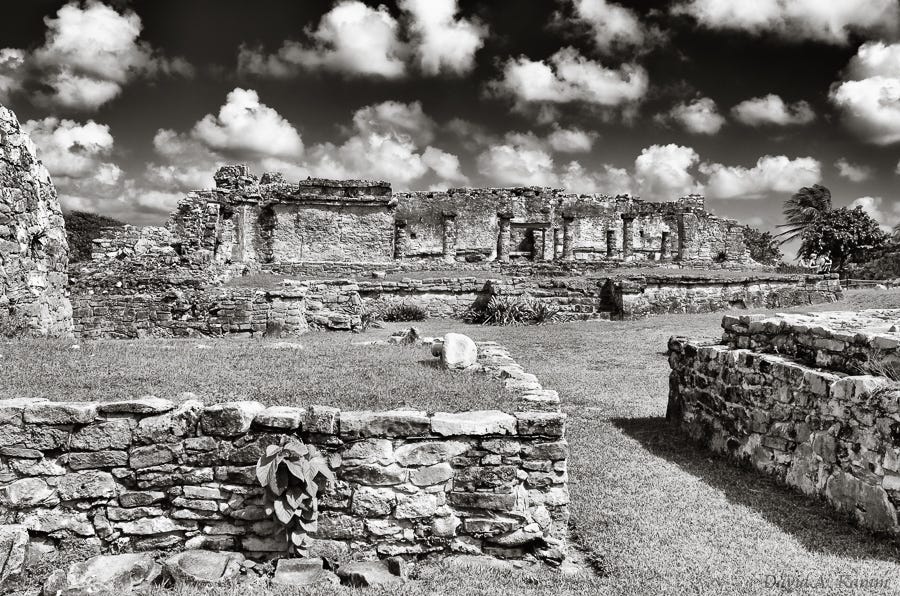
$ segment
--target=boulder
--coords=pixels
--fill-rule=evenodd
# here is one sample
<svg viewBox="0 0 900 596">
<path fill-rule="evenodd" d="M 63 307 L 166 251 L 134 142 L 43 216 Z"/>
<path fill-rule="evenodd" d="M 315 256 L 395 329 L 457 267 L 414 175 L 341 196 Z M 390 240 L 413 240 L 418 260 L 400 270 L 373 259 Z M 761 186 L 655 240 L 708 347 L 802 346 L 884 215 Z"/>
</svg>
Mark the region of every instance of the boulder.
<svg viewBox="0 0 900 596">
<path fill-rule="evenodd" d="M 477 362 L 478 351 L 475 343 L 472 339 L 465 335 L 456 333 L 447 333 L 444 337 L 440 356 L 442 364 L 448 369 L 457 370 L 465 369 L 473 365 Z"/>
<path fill-rule="evenodd" d="M 342 565 L 338 568 L 337 574 L 342 584 L 354 587 L 393 586 L 398 586 L 402 584 L 402 580 L 396 567 L 392 570 L 388 562 L 384 561 L 366 561 L 364 562 L 353 562 Z"/>
<path fill-rule="evenodd" d="M 0 589 L 10 581 L 20 575 L 23 569 L 29 542 L 28 529 L 23 525 L 12 524 L 8 525 L 0 525 Z"/>
<path fill-rule="evenodd" d="M 274 585 L 295 587 L 308 586 L 321 583 L 335 584 L 339 582 L 337 576 L 324 568 L 322 558 L 316 557 L 312 558 L 282 559 L 277 562 L 275 573 L 272 581 Z"/>
<path fill-rule="evenodd" d="M 58 569 L 46 580 L 43 590 L 44 596 L 53 596 L 72 593 L 84 596 L 106 594 L 125 594 L 147 589 L 161 577 L 161 568 L 154 560 L 150 554 L 142 553 L 135 554 L 101 555 L 93 557 L 85 561 L 72 564 L 66 569 Z"/>
<path fill-rule="evenodd" d="M 163 561 L 163 570 L 167 577 L 176 581 L 209 584 L 219 583 L 230 579 L 238 575 L 245 560 L 242 554 L 234 552 L 219 552 L 204 550 L 189 550 L 169 557 Z"/>
</svg>

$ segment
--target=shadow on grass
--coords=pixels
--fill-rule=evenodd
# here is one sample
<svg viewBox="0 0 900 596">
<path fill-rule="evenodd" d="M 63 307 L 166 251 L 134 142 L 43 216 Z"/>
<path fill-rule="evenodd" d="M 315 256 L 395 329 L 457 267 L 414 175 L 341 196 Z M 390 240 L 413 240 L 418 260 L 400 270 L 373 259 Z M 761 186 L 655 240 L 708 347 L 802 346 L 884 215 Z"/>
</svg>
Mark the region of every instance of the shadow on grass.
<svg viewBox="0 0 900 596">
<path fill-rule="evenodd" d="M 611 421 L 627 435 L 641 443 L 650 453 L 674 463 L 690 474 L 722 492 L 730 502 L 753 509 L 768 521 L 796 538 L 807 550 L 845 558 L 873 559 L 891 562 L 900 562 L 900 548 L 885 536 L 876 536 L 851 524 L 848 519 L 832 509 L 823 501 L 805 495 L 746 465 L 742 465 L 705 449 L 661 417 L 646 418 L 616 418 Z"/>
</svg>

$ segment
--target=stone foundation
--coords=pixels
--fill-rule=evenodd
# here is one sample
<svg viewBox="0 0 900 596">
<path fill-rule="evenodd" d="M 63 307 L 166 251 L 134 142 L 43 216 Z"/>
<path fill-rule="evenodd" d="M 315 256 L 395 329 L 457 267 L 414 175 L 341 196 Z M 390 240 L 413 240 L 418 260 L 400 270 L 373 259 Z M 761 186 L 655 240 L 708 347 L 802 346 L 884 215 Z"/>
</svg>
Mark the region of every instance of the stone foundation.
<svg viewBox="0 0 900 596">
<path fill-rule="evenodd" d="M 566 416 L 557 411 L 558 397 L 525 372 L 496 343 L 479 344 L 478 369 L 503 379 L 505 389 L 517 396 L 523 410 L 510 413 L 493 410 L 455 413 L 415 411 L 342 411 L 329 406 L 266 407 L 256 402 L 233 402 L 206 406 L 188 396 L 180 403 L 149 397 L 97 403 L 52 402 L 32 399 L 0 400 L 0 523 L 25 526 L 37 553 L 65 540 L 83 541 L 104 552 L 196 548 L 235 551 L 260 559 L 285 557 L 288 549 L 284 531 L 263 508 L 263 492 L 256 479 L 255 464 L 267 446 L 291 436 L 315 447 L 323 454 L 338 480 L 318 498 L 320 516 L 311 546 L 312 556 L 362 558 L 458 553 L 491 555 L 513 559 L 538 557 L 557 564 L 564 557 L 568 515 Z"/>
<path fill-rule="evenodd" d="M 884 319 L 851 313 L 801 316 L 796 315 L 724 317 L 725 343 L 699 343 L 675 337 L 669 341 L 670 391 L 667 417 L 705 447 L 752 466 L 809 495 L 818 496 L 868 529 L 900 538 L 897 516 L 900 494 L 900 389 L 883 377 L 859 375 L 858 363 L 896 356 L 900 334 L 885 331 Z M 843 354 L 851 355 L 857 365 L 848 366 Z M 836 321 L 852 323 L 834 328 L 828 325 Z M 777 348 L 782 355 L 769 353 Z M 891 316 L 900 317 L 900 309 Z"/>
</svg>

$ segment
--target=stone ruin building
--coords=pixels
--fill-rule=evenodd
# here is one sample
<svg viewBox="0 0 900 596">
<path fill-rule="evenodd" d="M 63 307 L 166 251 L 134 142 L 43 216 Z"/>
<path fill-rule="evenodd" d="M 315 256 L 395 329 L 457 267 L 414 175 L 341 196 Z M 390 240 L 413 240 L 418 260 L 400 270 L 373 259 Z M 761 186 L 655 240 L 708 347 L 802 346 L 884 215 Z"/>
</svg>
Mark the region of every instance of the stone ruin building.
<svg viewBox="0 0 900 596">
<path fill-rule="evenodd" d="M 71 306 L 67 296 L 68 274 L 68 247 L 62 215 L 56 192 L 46 169 L 37 157 L 33 143 L 22 130 L 14 113 L 0 105 L 0 336 L 38 336 L 61 337 L 71 335 L 73 327 Z"/>
<path fill-rule="evenodd" d="M 243 264 L 254 270 L 274 264 L 313 262 L 370 262 L 415 261 L 457 263 L 500 262 L 593 262 L 604 265 L 645 262 L 745 266 L 754 266 L 743 239 L 744 227 L 733 220 L 716 217 L 706 211 L 703 196 L 691 195 L 672 202 L 655 203 L 628 196 L 580 195 L 557 189 L 536 187 L 469 189 L 392 193 L 390 183 L 380 181 L 308 179 L 288 184 L 280 174 L 251 175 L 246 166 L 224 166 L 215 175 L 216 188 L 188 193 L 173 214 L 167 228 L 181 251 L 207 251 L 218 263 Z"/>
</svg>

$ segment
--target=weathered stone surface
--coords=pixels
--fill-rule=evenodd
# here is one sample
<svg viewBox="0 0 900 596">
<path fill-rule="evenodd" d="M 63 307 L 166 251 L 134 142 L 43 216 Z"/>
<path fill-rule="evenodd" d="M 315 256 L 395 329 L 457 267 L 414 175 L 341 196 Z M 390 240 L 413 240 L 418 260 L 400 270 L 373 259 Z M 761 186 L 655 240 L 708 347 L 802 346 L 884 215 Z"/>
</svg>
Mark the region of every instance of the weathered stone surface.
<svg viewBox="0 0 900 596">
<path fill-rule="evenodd" d="M 364 465 L 343 466 L 341 469 L 341 478 L 347 481 L 352 482 L 375 486 L 386 486 L 399 484 L 406 481 L 409 472 L 396 464 L 392 464 L 387 466 L 363 464 Z"/>
<path fill-rule="evenodd" d="M 156 535 L 179 531 L 196 529 L 196 524 L 190 521 L 184 521 L 172 519 L 165 517 L 153 517 L 151 518 L 143 518 L 135 521 L 120 523 L 115 525 L 123 534 L 140 535 Z"/>
<path fill-rule="evenodd" d="M 190 550 L 170 556 L 165 559 L 162 564 L 164 574 L 175 581 L 205 584 L 215 584 L 230 580 L 238 576 L 245 558 L 241 553 L 233 552 L 217 552 L 205 550 Z"/>
<path fill-rule="evenodd" d="M 102 402 L 98 405 L 100 413 L 126 413 L 148 415 L 156 415 L 171 411 L 175 408 L 175 404 L 170 400 L 159 398 L 152 396 L 146 396 L 135 399 L 119 400 Z"/>
<path fill-rule="evenodd" d="M 260 402 L 241 401 L 239 402 L 228 402 L 206 407 L 201 414 L 200 423 L 204 433 L 212 435 L 232 436 L 245 433 L 249 430 L 256 416 L 266 408 Z"/>
<path fill-rule="evenodd" d="M 408 443 L 397 448 L 394 453 L 394 457 L 402 466 L 427 466 L 450 460 L 454 457 L 464 454 L 471 446 L 467 443 L 456 441 L 433 441 L 425 442 Z"/>
<path fill-rule="evenodd" d="M 77 513 L 65 512 L 58 509 L 48 511 L 32 510 L 18 520 L 31 531 L 49 534 L 62 530 L 70 531 L 80 536 L 94 536 L 96 531 L 85 513 Z"/>
<path fill-rule="evenodd" d="M 282 406 L 270 406 L 257 414 L 254 422 L 258 425 L 270 428 L 275 428 L 287 430 L 292 430 L 300 428 L 303 420 L 306 415 L 306 410 L 301 408 Z"/>
<path fill-rule="evenodd" d="M 338 568 L 337 574 L 342 584 L 354 587 L 397 586 L 402 585 L 402 579 L 390 571 L 388 564 L 383 561 L 367 561 L 365 562 L 353 562 L 342 565 Z"/>
<path fill-rule="evenodd" d="M 390 515 L 397 500 L 396 494 L 393 490 L 385 488 L 378 488 L 363 486 L 358 489 L 353 493 L 351 509 L 354 513 L 365 516 L 386 516 Z"/>
<path fill-rule="evenodd" d="M 564 413 L 556 412 L 517 412 L 515 415 L 517 422 L 517 430 L 520 435 L 540 435 L 554 437 L 560 437 L 564 436 L 566 416 Z"/>
<path fill-rule="evenodd" d="M 175 410 L 159 415 L 141 419 L 134 431 L 134 440 L 148 444 L 173 442 L 192 433 L 199 419 L 200 413 L 203 409 L 203 404 L 195 400 L 189 400 L 179 404 Z"/>
<path fill-rule="evenodd" d="M 61 477 L 57 486 L 60 498 L 64 500 L 90 499 L 112 497 L 116 495 L 118 487 L 112 475 L 107 472 L 88 470 L 67 474 Z"/>
<path fill-rule="evenodd" d="M 113 449 L 126 449 L 130 446 L 132 439 L 130 422 L 126 419 L 116 419 L 92 424 L 82 427 L 72 434 L 69 448 L 73 450 L 94 451 Z"/>
<path fill-rule="evenodd" d="M 93 557 L 85 561 L 72 564 L 65 570 L 60 569 L 53 573 L 44 584 L 44 594 L 77 594 L 82 595 L 125 594 L 148 589 L 160 578 L 161 568 L 149 553 L 105 555 Z"/>
<path fill-rule="evenodd" d="M 41 478 L 24 478 L 13 482 L 0 489 L 0 504 L 14 509 L 32 507 L 50 501 L 55 495 L 55 490 L 47 484 L 45 480 Z"/>
<path fill-rule="evenodd" d="M 14 113 L 0 104 L 0 264 L 0 337 L 70 337 L 73 331 L 72 308 L 67 293 L 68 246 L 62 214 L 56 191 L 47 170 L 38 158 L 34 144 L 20 126 Z"/>
<path fill-rule="evenodd" d="M 383 412 L 361 411 L 345 411 L 340 413 L 340 436 L 349 438 L 372 437 L 406 437 L 430 434 L 430 420 L 426 412 L 414 410 L 394 410 Z"/>
<path fill-rule="evenodd" d="M 385 439 L 370 439 L 357 441 L 351 444 L 343 453 L 343 460 L 347 462 L 353 462 L 376 463 L 384 465 L 388 465 L 394 461 L 392 441 Z"/>
<path fill-rule="evenodd" d="M 516 504 L 516 496 L 512 494 L 480 493 L 458 492 L 451 492 L 448 496 L 449 502 L 453 505 L 459 507 L 504 511 L 509 511 L 513 510 Z"/>
<path fill-rule="evenodd" d="M 897 513 L 886 493 L 882 487 L 868 484 L 844 472 L 838 472 L 829 478 L 826 484 L 825 494 L 829 501 L 838 509 L 854 516 L 858 521 L 862 525 L 876 531 L 890 531 L 897 526 Z"/>
<path fill-rule="evenodd" d="M 128 464 L 128 454 L 124 451 L 112 450 L 101 451 L 79 452 L 69 454 L 68 466 L 74 470 L 81 470 L 103 468 L 111 468 L 125 466 Z"/>
<path fill-rule="evenodd" d="M 399 519 L 406 519 L 430 517 L 433 516 L 437 508 L 437 502 L 435 494 L 425 493 L 418 493 L 411 495 L 400 495 L 394 516 Z"/>
<path fill-rule="evenodd" d="M 472 411 L 457 413 L 446 413 L 440 412 L 433 414 L 431 421 L 431 426 L 434 433 L 445 436 L 471 435 L 516 434 L 516 420 L 513 416 L 497 410 L 484 410 L 482 411 Z"/>
<path fill-rule="evenodd" d="M 28 529 L 23 525 L 0 525 L 0 588 L 9 587 L 12 581 L 21 575 L 24 567 L 29 541 Z"/>
<path fill-rule="evenodd" d="M 61 402 L 48 402 L 34 402 L 25 408 L 23 414 L 25 423 L 36 424 L 65 425 L 72 424 L 86 424 L 92 422 L 98 417 L 97 403 Z"/>
<path fill-rule="evenodd" d="M 339 430 L 339 420 L 340 410 L 336 408 L 325 406 L 313 405 L 308 408 L 302 426 L 304 430 L 311 433 L 328 434 L 337 434 Z"/>
<path fill-rule="evenodd" d="M 319 557 L 312 558 L 288 559 L 280 559 L 277 563 L 275 573 L 272 579 L 274 585 L 294 587 L 299 587 L 325 583 L 333 584 L 339 581 L 337 576 L 323 568 L 323 560 Z"/>
<path fill-rule="evenodd" d="M 134 469 L 139 469 L 162 465 L 174 461 L 175 456 L 171 449 L 164 445 L 148 445 L 150 446 L 136 447 L 132 448 L 129 454 L 128 465 Z"/>
<path fill-rule="evenodd" d="M 444 335 L 441 351 L 441 362 L 446 368 L 458 370 L 468 368 L 477 362 L 478 352 L 477 347 L 474 341 L 466 335 L 455 333 L 448 333 Z"/>
<path fill-rule="evenodd" d="M 417 486 L 429 486 L 445 482 L 453 477 L 453 470 L 449 463 L 444 462 L 416 469 L 410 473 L 410 481 Z"/>
</svg>

